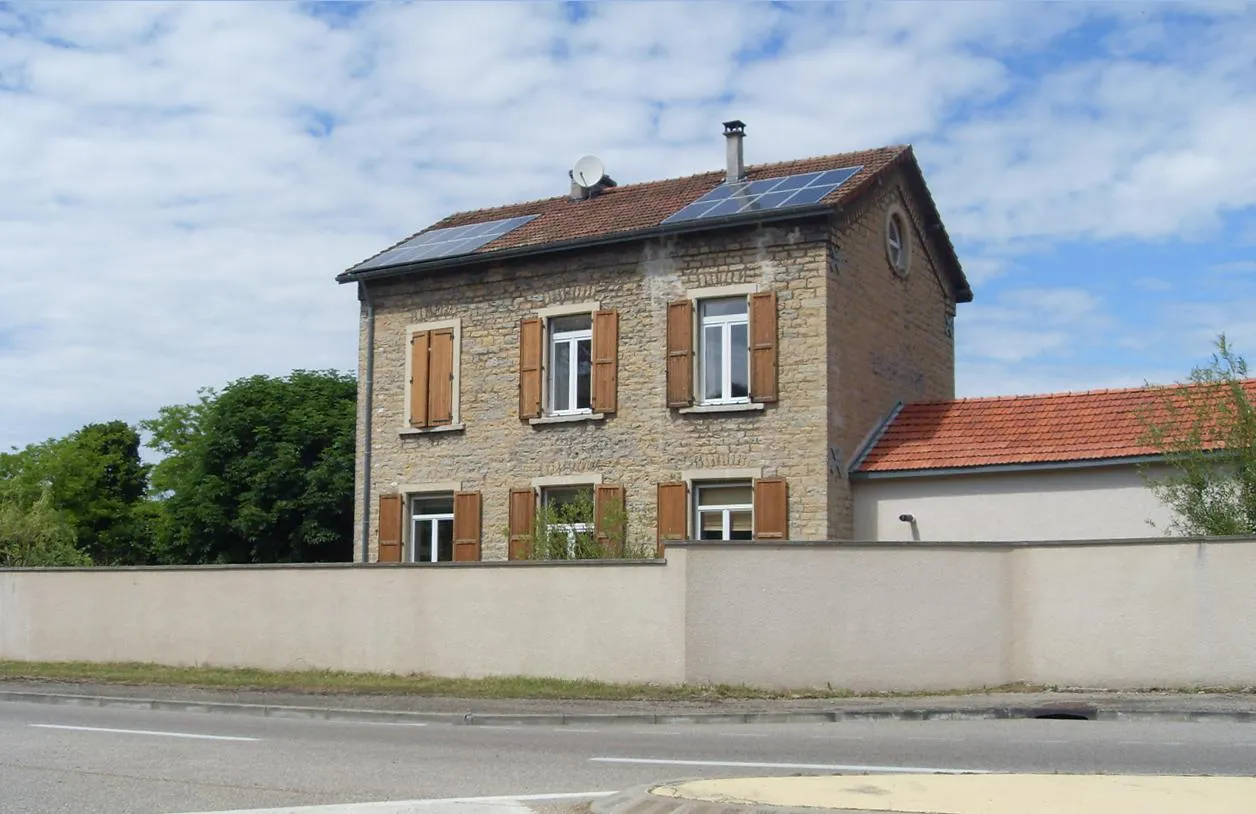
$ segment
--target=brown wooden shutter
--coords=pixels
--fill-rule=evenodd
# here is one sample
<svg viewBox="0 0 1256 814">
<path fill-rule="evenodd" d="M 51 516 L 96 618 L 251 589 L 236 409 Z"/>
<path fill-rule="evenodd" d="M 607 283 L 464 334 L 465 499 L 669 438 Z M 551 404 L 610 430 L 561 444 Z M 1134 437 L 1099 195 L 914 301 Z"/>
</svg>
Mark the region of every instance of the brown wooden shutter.
<svg viewBox="0 0 1256 814">
<path fill-rule="evenodd" d="M 657 513 L 658 555 L 662 556 L 666 541 L 682 541 L 688 538 L 688 485 L 684 482 L 660 483 L 657 488 Z"/>
<path fill-rule="evenodd" d="M 667 352 L 666 371 L 668 407 L 683 407 L 693 405 L 693 302 L 687 299 L 672 302 L 668 305 L 666 334 Z"/>
<path fill-rule="evenodd" d="M 754 535 L 756 539 L 773 540 L 784 540 L 788 538 L 788 506 L 786 481 L 781 478 L 763 478 L 754 481 Z"/>
<path fill-rule="evenodd" d="M 454 351 L 454 332 L 452 328 L 431 331 L 429 336 L 428 387 L 428 402 L 427 417 L 429 426 L 451 424 L 453 419 Z"/>
<path fill-rule="evenodd" d="M 379 499 L 378 538 L 378 562 L 400 562 L 402 558 L 402 537 L 404 500 L 401 494 L 380 494 Z"/>
<path fill-rule="evenodd" d="M 410 344 L 410 363 L 409 398 L 410 424 L 415 427 L 428 427 L 428 408 L 429 398 L 428 394 L 430 346 L 430 331 L 422 331 L 412 334 Z"/>
<path fill-rule="evenodd" d="M 540 319 L 533 318 L 520 320 L 519 402 L 519 416 L 522 419 L 541 417 L 543 337 L 542 323 Z"/>
<path fill-rule="evenodd" d="M 750 397 L 753 402 L 777 402 L 778 396 L 777 296 L 774 291 L 750 294 L 749 303 L 750 374 Z"/>
<path fill-rule="evenodd" d="M 599 546 L 606 556 L 618 556 L 622 553 L 626 530 L 625 503 L 625 491 L 623 485 L 596 485 L 595 490 L 595 531 Z"/>
<path fill-rule="evenodd" d="M 453 559 L 456 562 L 477 561 L 481 560 L 481 494 L 477 492 L 456 492 L 454 496 L 453 519 Z"/>
<path fill-rule="evenodd" d="M 618 335 L 618 314 L 614 311 L 599 311 L 594 314 L 592 330 L 592 352 L 593 362 L 592 385 L 592 408 L 594 412 L 615 413 L 617 404 L 617 357 Z"/>
<path fill-rule="evenodd" d="M 512 560 L 529 559 L 531 555 L 533 530 L 536 505 L 535 491 L 531 489 L 515 489 L 510 491 L 509 502 L 509 533 L 508 558 Z"/>
</svg>

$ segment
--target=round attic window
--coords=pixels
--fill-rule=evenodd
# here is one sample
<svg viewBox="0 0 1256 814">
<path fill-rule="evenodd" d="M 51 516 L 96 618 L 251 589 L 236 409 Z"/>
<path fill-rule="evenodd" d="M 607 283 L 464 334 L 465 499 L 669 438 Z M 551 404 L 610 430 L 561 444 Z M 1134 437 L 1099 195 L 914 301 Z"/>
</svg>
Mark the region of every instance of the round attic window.
<svg viewBox="0 0 1256 814">
<path fill-rule="evenodd" d="M 909 268 L 910 256 L 910 239 L 903 211 L 897 207 L 893 207 L 889 212 L 886 219 L 885 236 L 887 258 L 894 272 L 901 276 L 905 276 Z"/>
</svg>

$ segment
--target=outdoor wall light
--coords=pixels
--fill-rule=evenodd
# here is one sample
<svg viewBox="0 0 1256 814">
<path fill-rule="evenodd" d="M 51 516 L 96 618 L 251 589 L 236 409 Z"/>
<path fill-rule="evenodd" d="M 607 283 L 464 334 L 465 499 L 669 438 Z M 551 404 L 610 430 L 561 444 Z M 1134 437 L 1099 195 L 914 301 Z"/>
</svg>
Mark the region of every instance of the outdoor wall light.
<svg viewBox="0 0 1256 814">
<path fill-rule="evenodd" d="M 908 513 L 904 513 L 899 515 L 898 519 L 903 522 L 908 523 L 916 523 L 914 515 Z"/>
</svg>

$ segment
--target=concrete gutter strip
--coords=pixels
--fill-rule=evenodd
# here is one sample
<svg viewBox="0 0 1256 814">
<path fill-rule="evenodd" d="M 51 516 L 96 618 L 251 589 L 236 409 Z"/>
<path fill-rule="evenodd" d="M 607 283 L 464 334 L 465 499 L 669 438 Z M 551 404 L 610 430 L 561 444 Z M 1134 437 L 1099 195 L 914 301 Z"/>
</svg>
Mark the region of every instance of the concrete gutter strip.
<svg viewBox="0 0 1256 814">
<path fill-rule="evenodd" d="M 1157 706 L 1154 698 L 1138 699 L 1135 703 L 1106 705 L 1057 703 L 1030 706 L 980 705 L 923 706 L 882 704 L 872 708 L 839 707 L 789 710 L 754 710 L 742 712 L 662 711 L 655 713 L 631 712 L 546 712 L 542 713 L 480 712 L 434 712 L 392 709 L 358 709 L 334 707 L 126 697 L 61 693 L 0 690 L 0 701 L 137 710 L 236 714 L 263 717 L 359 722 L 513 726 L 731 724 L 812 723 L 881 720 L 925 721 L 930 720 L 989 720 L 1055 718 L 1097 721 L 1124 721 L 1229 722 L 1256 723 L 1256 713 L 1249 702 L 1244 708 L 1214 709 L 1193 709 L 1171 706 L 1174 699 L 1164 699 L 1168 704 Z"/>
</svg>

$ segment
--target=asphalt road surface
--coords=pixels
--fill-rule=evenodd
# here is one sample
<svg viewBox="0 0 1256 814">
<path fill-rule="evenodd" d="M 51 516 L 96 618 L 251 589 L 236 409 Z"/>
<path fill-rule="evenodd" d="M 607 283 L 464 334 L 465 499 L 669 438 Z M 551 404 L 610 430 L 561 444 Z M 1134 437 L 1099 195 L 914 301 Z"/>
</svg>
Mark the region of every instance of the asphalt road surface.
<svg viewBox="0 0 1256 814">
<path fill-rule="evenodd" d="M 873 771 L 1037 771 L 1169 774 L 1256 774 L 1256 723 L 1149 723 L 1042 720 L 819 723 L 815 724 L 536 726 L 509 727 L 355 723 L 218 714 L 141 711 L 0 702 L 0 812 L 77 812 L 162 814 L 358 802 L 611 792 L 646 783 L 678 778 Z"/>
</svg>

